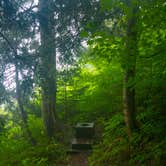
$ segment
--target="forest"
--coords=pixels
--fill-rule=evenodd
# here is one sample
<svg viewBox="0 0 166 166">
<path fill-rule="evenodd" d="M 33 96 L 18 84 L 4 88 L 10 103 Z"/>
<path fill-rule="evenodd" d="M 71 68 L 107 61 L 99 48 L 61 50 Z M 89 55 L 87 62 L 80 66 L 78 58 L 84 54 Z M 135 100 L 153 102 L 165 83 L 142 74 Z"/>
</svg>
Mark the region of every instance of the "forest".
<svg viewBox="0 0 166 166">
<path fill-rule="evenodd" d="M 39 0 L 0 0 L 0 166 L 166 166 L 166 43 L 166 0 Z"/>
</svg>

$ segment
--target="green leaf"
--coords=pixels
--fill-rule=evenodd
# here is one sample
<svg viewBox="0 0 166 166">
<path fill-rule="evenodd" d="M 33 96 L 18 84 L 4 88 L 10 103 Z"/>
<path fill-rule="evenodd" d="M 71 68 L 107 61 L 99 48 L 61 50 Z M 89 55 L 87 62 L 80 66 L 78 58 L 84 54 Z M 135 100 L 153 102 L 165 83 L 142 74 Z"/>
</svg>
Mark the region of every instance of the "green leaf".
<svg viewBox="0 0 166 166">
<path fill-rule="evenodd" d="M 101 0 L 101 5 L 103 10 L 108 10 L 112 9 L 111 3 L 113 3 L 109 0 Z"/>
<path fill-rule="evenodd" d="M 86 31 L 81 31 L 80 33 L 80 37 L 84 38 L 87 37 L 88 37 L 88 32 Z"/>
</svg>

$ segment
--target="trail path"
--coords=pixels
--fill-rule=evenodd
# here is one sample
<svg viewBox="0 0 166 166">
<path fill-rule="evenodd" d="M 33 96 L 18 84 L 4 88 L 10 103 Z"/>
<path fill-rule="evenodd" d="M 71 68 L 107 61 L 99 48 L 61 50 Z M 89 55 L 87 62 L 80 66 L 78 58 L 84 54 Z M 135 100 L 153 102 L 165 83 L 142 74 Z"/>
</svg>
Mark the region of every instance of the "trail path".
<svg viewBox="0 0 166 166">
<path fill-rule="evenodd" d="M 88 155 L 89 157 L 88 153 L 77 153 L 75 154 L 70 154 L 69 163 L 69 165 L 67 166 L 88 166 Z"/>
</svg>

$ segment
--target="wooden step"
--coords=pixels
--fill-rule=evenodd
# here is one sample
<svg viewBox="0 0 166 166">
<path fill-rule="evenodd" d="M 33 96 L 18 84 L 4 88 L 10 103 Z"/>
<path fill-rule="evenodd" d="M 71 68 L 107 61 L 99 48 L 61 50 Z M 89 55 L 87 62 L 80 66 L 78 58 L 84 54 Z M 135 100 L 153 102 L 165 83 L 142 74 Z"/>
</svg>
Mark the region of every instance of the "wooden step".
<svg viewBox="0 0 166 166">
<path fill-rule="evenodd" d="M 89 154 L 93 151 L 91 150 L 80 150 L 74 149 L 70 149 L 66 152 L 69 154 L 73 154 L 82 153 L 89 153 Z"/>
<path fill-rule="evenodd" d="M 72 144 L 71 147 L 72 145 L 72 150 L 91 150 L 92 149 L 93 141 L 91 140 L 85 139 L 81 139 L 75 138 L 72 140 Z"/>
</svg>

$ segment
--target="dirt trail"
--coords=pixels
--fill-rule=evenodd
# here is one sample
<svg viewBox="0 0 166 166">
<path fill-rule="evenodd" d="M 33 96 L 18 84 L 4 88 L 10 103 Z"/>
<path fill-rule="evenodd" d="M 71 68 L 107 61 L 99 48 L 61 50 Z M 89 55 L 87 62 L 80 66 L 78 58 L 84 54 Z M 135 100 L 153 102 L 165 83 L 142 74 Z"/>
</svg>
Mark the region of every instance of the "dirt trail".
<svg viewBox="0 0 166 166">
<path fill-rule="evenodd" d="M 69 160 L 69 165 L 67 166 L 88 166 L 88 156 L 90 156 L 86 153 L 77 153 L 75 154 L 71 154 Z"/>
</svg>

